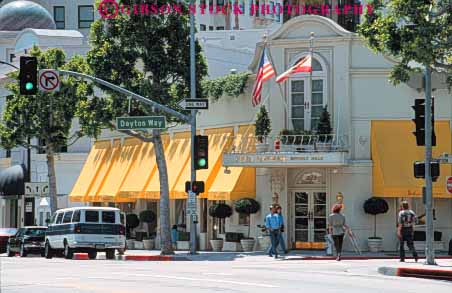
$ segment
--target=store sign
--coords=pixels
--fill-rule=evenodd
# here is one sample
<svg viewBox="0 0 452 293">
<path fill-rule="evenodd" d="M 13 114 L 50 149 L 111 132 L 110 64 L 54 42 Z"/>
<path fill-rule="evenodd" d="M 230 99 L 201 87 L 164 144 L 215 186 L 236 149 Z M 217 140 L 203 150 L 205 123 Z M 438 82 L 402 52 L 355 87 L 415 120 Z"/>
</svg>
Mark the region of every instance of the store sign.
<svg viewBox="0 0 452 293">
<path fill-rule="evenodd" d="M 223 166 L 254 166 L 258 167 L 273 166 L 289 166 L 293 165 L 300 166 L 298 165 L 313 166 L 335 166 L 346 165 L 346 152 L 326 152 L 322 153 L 289 154 L 223 154 Z"/>
</svg>

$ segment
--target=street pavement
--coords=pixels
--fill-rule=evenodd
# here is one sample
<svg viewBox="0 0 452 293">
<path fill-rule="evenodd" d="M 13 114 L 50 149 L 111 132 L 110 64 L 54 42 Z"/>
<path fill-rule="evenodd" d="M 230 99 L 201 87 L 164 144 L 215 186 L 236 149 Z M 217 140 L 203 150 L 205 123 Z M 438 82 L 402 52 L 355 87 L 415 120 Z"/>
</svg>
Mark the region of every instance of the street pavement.
<svg viewBox="0 0 452 293">
<path fill-rule="evenodd" d="M 331 260 L 277 260 L 261 254 L 216 254 L 213 258 L 203 257 L 195 258 L 191 261 L 148 261 L 88 260 L 68 260 L 61 258 L 46 259 L 34 256 L 25 258 L 0 256 L 1 281 L 0 292 L 4 293 L 21 292 L 45 293 L 62 292 L 107 292 L 112 293 L 135 292 L 185 292 L 307 292 L 354 292 L 358 293 L 385 292 L 417 292 L 452 292 L 452 282 L 385 276 L 378 273 L 378 267 L 399 265 L 397 260 L 347 260 L 339 262 Z M 452 260 L 437 260 L 442 267 L 452 267 Z"/>
</svg>

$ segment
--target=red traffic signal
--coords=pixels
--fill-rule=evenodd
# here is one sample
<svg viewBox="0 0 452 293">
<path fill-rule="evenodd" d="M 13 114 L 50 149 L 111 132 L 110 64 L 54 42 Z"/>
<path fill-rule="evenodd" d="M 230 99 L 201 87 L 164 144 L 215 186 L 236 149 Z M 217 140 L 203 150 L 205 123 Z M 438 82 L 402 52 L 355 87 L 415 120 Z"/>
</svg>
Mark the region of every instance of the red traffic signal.
<svg viewBox="0 0 452 293">
<path fill-rule="evenodd" d="M 194 192 L 197 195 L 201 194 L 199 193 L 204 193 L 205 189 L 205 186 L 204 181 L 194 181 L 192 185 L 190 181 L 186 181 L 185 186 L 185 191 L 188 193 L 190 191 Z"/>
</svg>

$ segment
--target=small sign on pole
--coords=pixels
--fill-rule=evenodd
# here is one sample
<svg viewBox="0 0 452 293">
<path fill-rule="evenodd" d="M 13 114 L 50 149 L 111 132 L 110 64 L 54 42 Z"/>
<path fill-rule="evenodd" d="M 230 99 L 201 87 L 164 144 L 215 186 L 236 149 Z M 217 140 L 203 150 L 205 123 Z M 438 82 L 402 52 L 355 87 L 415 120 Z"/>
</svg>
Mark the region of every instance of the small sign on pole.
<svg viewBox="0 0 452 293">
<path fill-rule="evenodd" d="M 59 73 L 57 70 L 49 69 L 41 69 L 43 70 L 39 70 L 39 89 L 43 92 L 55 92 L 59 91 L 60 87 L 60 80 Z"/>
<path fill-rule="evenodd" d="M 189 190 L 188 194 L 187 214 L 190 215 L 196 214 L 197 210 L 196 199 L 196 195 L 194 192 L 190 191 Z"/>
<path fill-rule="evenodd" d="M 208 104 L 208 99 L 185 99 L 181 101 L 178 104 L 180 107 L 186 110 L 207 110 L 208 108 L 209 102 Z"/>
<path fill-rule="evenodd" d="M 48 182 L 29 182 L 25 183 L 25 195 L 30 196 L 42 196 L 40 197 L 47 196 L 49 193 L 49 186 Z"/>
</svg>

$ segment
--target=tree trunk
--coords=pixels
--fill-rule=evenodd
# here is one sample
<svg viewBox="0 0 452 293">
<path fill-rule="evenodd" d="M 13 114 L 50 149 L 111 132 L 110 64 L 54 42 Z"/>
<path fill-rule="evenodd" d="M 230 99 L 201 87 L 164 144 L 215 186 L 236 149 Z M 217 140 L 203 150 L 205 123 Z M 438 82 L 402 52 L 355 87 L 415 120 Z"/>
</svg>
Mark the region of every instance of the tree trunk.
<svg viewBox="0 0 452 293">
<path fill-rule="evenodd" d="M 234 30 L 238 30 L 240 29 L 239 22 L 239 14 L 237 10 L 236 12 L 238 13 L 235 13 L 234 18 Z M 236 8 L 239 4 L 238 0 L 235 0 L 234 3 L 234 4 Z M 245 7 L 243 7 L 243 11 L 245 11 Z"/>
<path fill-rule="evenodd" d="M 50 205 L 51 213 L 53 214 L 58 209 L 57 204 L 57 192 L 56 179 L 54 157 L 54 151 L 52 143 L 48 143 L 46 147 L 47 169 L 48 169 L 49 189 Z"/>
<path fill-rule="evenodd" d="M 230 30 L 231 28 L 231 6 L 229 1 L 227 1 L 223 4 L 226 6 L 225 9 L 226 10 L 225 17 L 225 30 Z"/>
<path fill-rule="evenodd" d="M 164 152 L 163 144 L 160 132 L 155 130 L 153 134 L 154 142 L 154 146 L 156 158 L 157 168 L 158 166 L 160 185 L 160 233 L 161 255 L 167 255 L 174 254 L 171 241 L 170 219 L 169 206 L 169 188 L 167 168 Z"/>
</svg>

